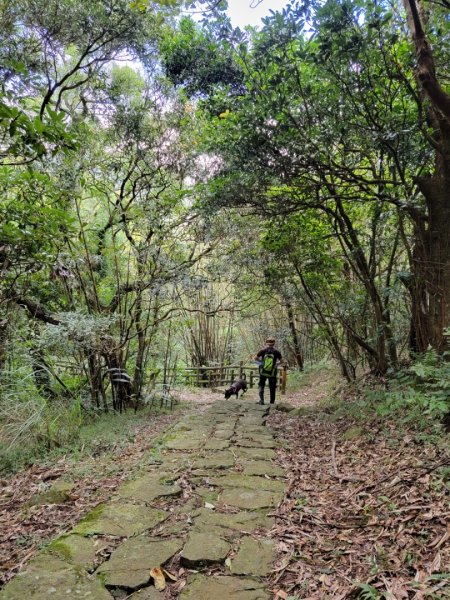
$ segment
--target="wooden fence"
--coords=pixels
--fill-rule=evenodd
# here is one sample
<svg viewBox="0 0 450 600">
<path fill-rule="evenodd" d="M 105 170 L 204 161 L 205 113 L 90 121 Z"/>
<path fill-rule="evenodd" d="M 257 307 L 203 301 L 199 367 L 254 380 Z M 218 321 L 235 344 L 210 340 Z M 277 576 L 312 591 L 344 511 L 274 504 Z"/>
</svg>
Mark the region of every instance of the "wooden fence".
<svg viewBox="0 0 450 600">
<path fill-rule="evenodd" d="M 242 363 L 237 365 L 206 367 L 191 367 L 183 369 L 185 379 L 184 383 L 189 386 L 202 387 L 228 387 L 231 383 L 245 374 L 248 387 L 252 388 L 258 385 L 259 377 L 259 370 L 257 366 L 247 366 Z M 277 384 L 282 394 L 286 394 L 287 378 L 287 367 L 283 366 L 277 370 Z"/>
</svg>

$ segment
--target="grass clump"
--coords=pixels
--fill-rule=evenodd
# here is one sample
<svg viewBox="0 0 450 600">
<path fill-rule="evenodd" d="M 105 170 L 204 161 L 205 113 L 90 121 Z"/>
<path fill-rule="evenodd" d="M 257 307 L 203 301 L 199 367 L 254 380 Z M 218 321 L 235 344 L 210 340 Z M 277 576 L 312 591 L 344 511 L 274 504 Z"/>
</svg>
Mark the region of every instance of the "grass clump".
<svg viewBox="0 0 450 600">
<path fill-rule="evenodd" d="M 156 413 L 147 407 L 135 413 L 131 410 L 119 414 L 113 411 L 106 413 L 83 410 L 81 403 L 77 398 L 60 397 L 49 400 L 40 396 L 32 386 L 27 393 L 17 395 L 13 398 L 3 393 L 0 397 L 0 475 L 4 475 L 14 473 L 37 462 L 52 463 L 63 455 L 76 459 L 85 454 L 99 456 L 135 441 L 136 431 Z M 157 414 L 170 414 L 169 409 L 157 410 Z"/>
</svg>

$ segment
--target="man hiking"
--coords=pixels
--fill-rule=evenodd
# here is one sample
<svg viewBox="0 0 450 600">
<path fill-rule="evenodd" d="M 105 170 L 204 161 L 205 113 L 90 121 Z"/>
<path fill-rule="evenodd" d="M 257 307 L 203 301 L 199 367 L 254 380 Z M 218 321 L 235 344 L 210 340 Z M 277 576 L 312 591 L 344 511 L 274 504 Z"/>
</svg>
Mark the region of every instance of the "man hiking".
<svg viewBox="0 0 450 600">
<path fill-rule="evenodd" d="M 282 355 L 275 347 L 275 339 L 270 337 L 265 340 L 266 346 L 257 353 L 254 359 L 260 363 L 259 370 L 259 404 L 264 405 L 264 390 L 267 379 L 268 380 L 270 395 L 270 402 L 271 404 L 275 403 L 277 376 L 277 365 L 282 359 Z"/>
</svg>

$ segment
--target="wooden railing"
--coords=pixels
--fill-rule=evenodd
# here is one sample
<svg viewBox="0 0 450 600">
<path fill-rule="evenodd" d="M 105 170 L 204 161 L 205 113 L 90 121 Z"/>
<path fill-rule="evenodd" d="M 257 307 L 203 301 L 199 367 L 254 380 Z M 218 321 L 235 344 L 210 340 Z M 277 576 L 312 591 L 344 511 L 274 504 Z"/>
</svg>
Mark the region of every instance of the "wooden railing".
<svg viewBox="0 0 450 600">
<path fill-rule="evenodd" d="M 252 388 L 258 385 L 259 377 L 259 370 L 257 366 L 247 366 L 242 363 L 237 365 L 218 366 L 208 367 L 190 367 L 183 369 L 184 375 L 185 385 L 199 387 L 208 387 L 212 388 L 221 386 L 228 387 L 231 383 L 245 374 L 248 387 Z M 287 366 L 282 366 L 277 371 L 277 384 L 282 394 L 285 394 L 287 383 Z"/>
</svg>

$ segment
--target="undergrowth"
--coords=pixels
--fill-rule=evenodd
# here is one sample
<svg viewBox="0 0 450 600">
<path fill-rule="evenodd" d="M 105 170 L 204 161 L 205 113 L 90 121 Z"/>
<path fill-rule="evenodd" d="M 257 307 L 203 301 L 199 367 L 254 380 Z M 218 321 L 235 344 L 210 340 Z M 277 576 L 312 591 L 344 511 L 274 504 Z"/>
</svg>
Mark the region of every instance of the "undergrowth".
<svg viewBox="0 0 450 600">
<path fill-rule="evenodd" d="M 98 455 L 119 444 L 130 442 L 134 439 L 136 430 L 140 426 L 149 418 L 150 412 L 162 414 L 170 410 L 157 407 L 151 410 L 147 407 L 135 413 L 131 409 L 121 414 L 111 411 L 107 413 L 84 410 L 79 398 L 63 396 L 50 399 L 42 397 L 37 391 L 31 378 L 20 377 L 21 373 L 15 373 L 16 377 L 10 385 L 4 384 L 0 396 L 0 475 L 4 475 L 14 473 L 37 462 L 45 463 L 57 460 L 59 456 L 69 455 L 75 458 L 85 452 Z"/>
<path fill-rule="evenodd" d="M 380 421 L 393 419 L 399 425 L 418 432 L 442 433 L 443 426 L 447 425 L 450 412 L 450 364 L 448 355 L 439 355 L 433 350 L 429 350 L 407 367 L 397 372 L 392 372 L 389 377 L 363 379 L 345 389 L 346 402 L 336 396 L 327 403 L 326 410 L 342 416 L 348 416 L 357 421 L 366 421 L 374 418 Z"/>
</svg>

